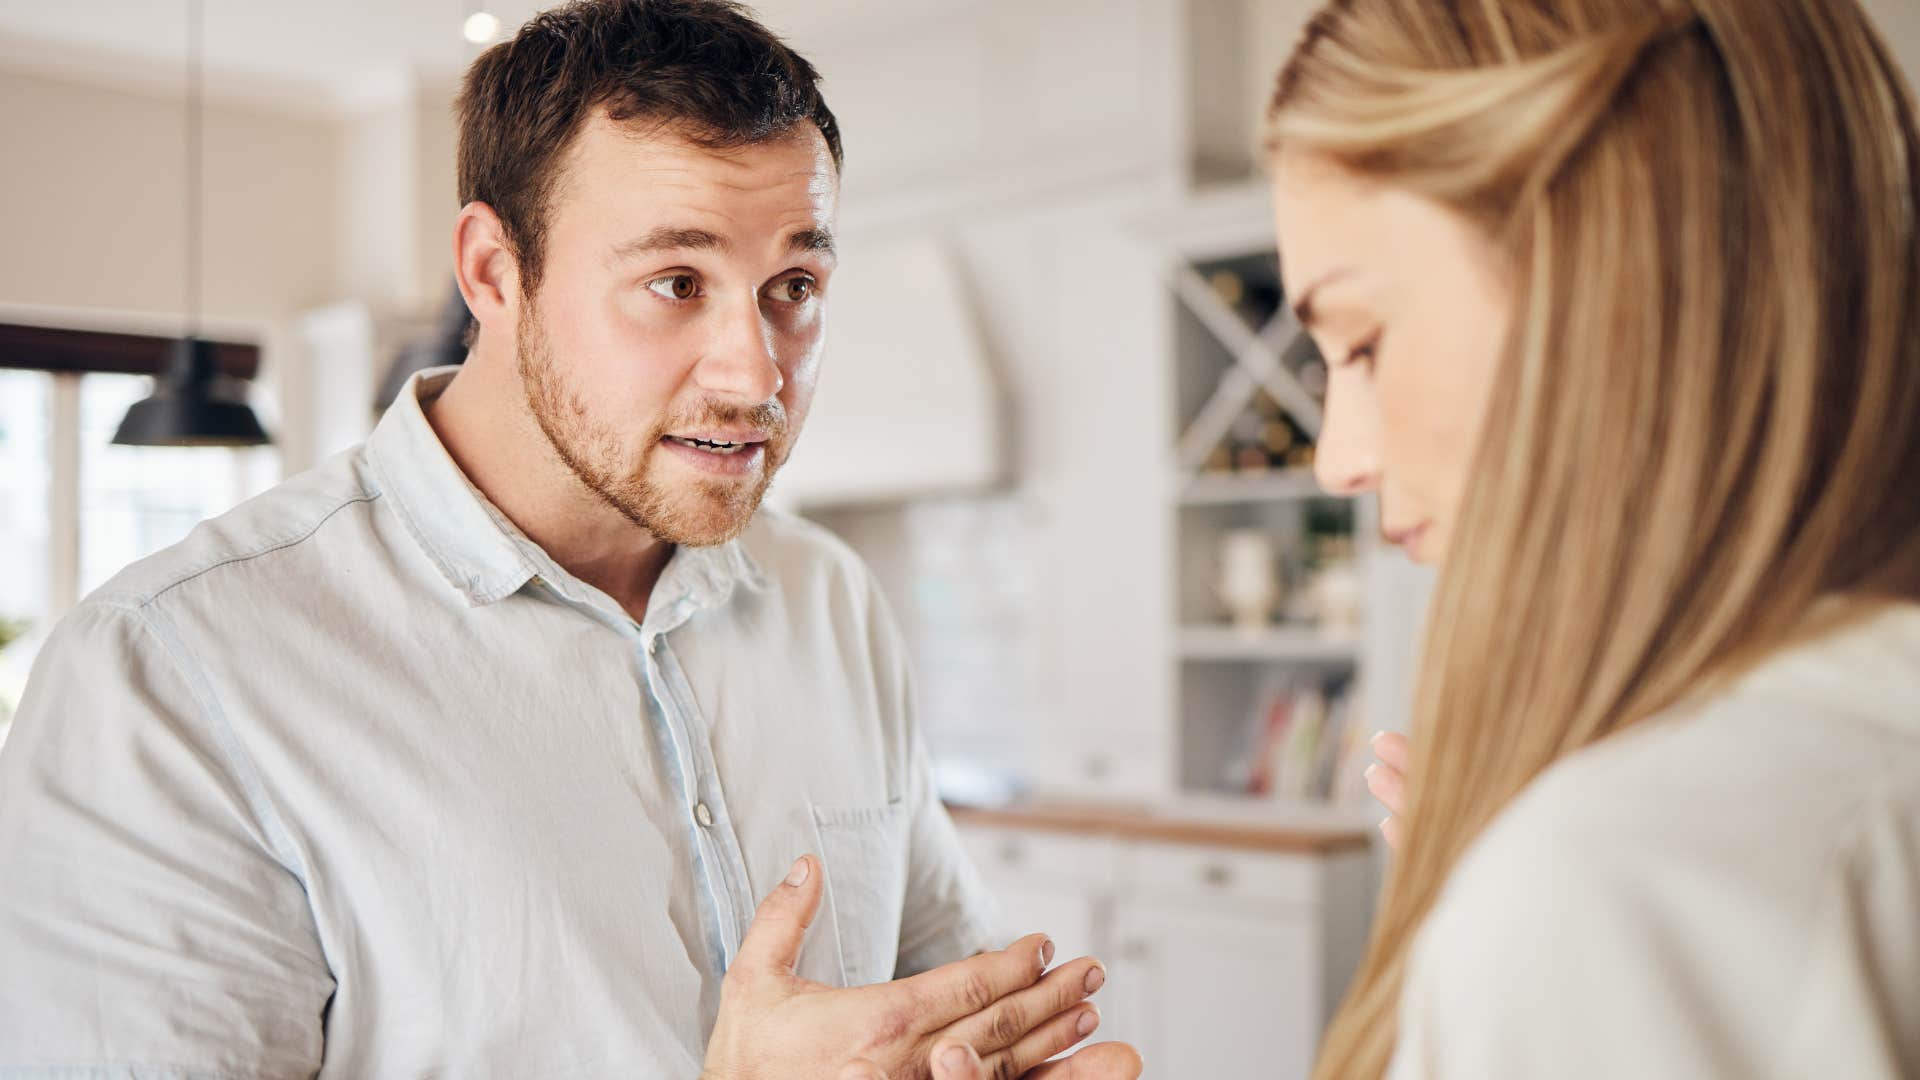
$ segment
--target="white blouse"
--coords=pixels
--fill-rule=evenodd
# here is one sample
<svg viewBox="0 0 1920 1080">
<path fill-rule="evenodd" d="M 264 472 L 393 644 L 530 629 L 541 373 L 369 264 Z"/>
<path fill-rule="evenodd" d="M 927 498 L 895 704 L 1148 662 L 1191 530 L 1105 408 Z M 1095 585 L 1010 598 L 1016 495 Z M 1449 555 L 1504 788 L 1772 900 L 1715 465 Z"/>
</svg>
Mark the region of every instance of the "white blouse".
<svg viewBox="0 0 1920 1080">
<path fill-rule="evenodd" d="M 1614 737 L 1549 769 L 1499 816 L 1463 859 L 1415 942 L 1401 1002 L 1393 1080 L 1488 1080 L 1492 1078 L 1920 1078 L 1920 606 L 1901 605 L 1767 660 L 1710 701 Z"/>
</svg>

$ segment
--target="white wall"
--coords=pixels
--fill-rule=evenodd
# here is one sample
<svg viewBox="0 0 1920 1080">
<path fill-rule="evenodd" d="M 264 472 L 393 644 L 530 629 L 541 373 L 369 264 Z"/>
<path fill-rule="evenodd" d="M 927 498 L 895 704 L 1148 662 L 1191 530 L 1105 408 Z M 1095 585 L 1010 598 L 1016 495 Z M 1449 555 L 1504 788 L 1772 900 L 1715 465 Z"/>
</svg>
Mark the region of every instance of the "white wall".
<svg viewBox="0 0 1920 1080">
<path fill-rule="evenodd" d="M 186 142 L 184 105 L 179 97 L 171 99 L 0 70 L 0 142 L 8 164 L 0 170 L 0 227 L 8 257 L 0 262 L 0 303 L 178 314 L 184 308 Z M 204 310 L 231 319 L 279 320 L 331 295 L 335 248 L 334 131 L 326 121 L 247 112 L 225 105 L 208 107 L 205 129 Z"/>
<path fill-rule="evenodd" d="M 1862 5 L 1875 21 L 1906 69 L 1910 83 L 1920 88 L 1920 0 L 1862 0 Z"/>
</svg>

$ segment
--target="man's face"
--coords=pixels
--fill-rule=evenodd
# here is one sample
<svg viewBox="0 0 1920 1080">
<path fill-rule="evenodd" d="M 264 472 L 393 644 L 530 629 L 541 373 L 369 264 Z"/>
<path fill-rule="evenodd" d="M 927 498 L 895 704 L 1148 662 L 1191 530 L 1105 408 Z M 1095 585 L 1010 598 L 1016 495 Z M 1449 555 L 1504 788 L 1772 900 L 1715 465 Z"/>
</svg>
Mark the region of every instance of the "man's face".
<svg viewBox="0 0 1920 1080">
<path fill-rule="evenodd" d="M 524 298 L 518 328 L 519 363 L 529 407 L 558 454 L 593 492 L 660 541 L 697 547 L 725 543 L 745 528 L 802 427 L 815 389 L 824 325 L 824 290 L 834 265 L 831 233 L 839 184 L 825 139 L 808 124 L 777 141 L 720 151 L 705 149 L 668 130 L 628 129 L 598 114 L 587 122 L 564 162 L 549 205 L 543 273 L 535 296 Z"/>
</svg>

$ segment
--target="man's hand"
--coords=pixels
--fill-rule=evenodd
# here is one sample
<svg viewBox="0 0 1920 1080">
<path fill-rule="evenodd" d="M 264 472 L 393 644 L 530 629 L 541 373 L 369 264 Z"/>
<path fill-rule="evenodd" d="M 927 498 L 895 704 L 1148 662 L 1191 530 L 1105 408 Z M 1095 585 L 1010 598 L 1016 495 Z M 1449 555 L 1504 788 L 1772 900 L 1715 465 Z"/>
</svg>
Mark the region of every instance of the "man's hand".
<svg viewBox="0 0 1920 1080">
<path fill-rule="evenodd" d="M 1044 1064 L 1025 1074 L 1025 1080 L 1137 1080 L 1143 1067 L 1141 1058 L 1133 1048 L 1123 1043 L 1103 1043 L 1084 1049 L 1065 1059 Z M 930 1064 L 932 1080 L 1009 1080 L 1018 1074 L 990 1073 L 987 1064 L 965 1043 L 944 1041 L 935 1048 Z M 854 1061 L 844 1068 L 836 1080 L 890 1080 L 885 1072 L 869 1061 Z"/>
<path fill-rule="evenodd" d="M 1044 935 L 1032 935 L 999 952 L 984 953 L 901 981 L 839 990 L 796 977 L 794 969 L 806 929 L 817 911 L 823 885 L 817 863 L 810 855 L 798 861 L 787 879 L 763 900 L 722 986 L 720 1014 L 708 1046 L 702 1080 L 739 1080 L 836 1078 L 848 1061 L 864 1061 L 896 1080 L 927 1080 L 930 1054 L 942 1040 L 963 1042 L 981 1055 L 986 1077 L 1018 1077 L 1087 1037 L 1098 1025 L 1098 1010 L 1083 1001 L 1104 983 L 1104 968 L 1086 957 L 1045 972 L 1054 948 Z M 1055 1073 L 1056 1078 L 1101 1074 Z"/>
<path fill-rule="evenodd" d="M 1382 821 L 1380 828 L 1390 848 L 1398 849 L 1401 837 L 1401 828 L 1398 818 L 1404 811 L 1405 783 L 1404 777 L 1411 745 L 1405 735 L 1393 733 L 1382 733 L 1374 736 L 1371 745 L 1380 763 L 1369 767 L 1365 774 L 1369 790 L 1389 812 L 1389 817 Z"/>
</svg>

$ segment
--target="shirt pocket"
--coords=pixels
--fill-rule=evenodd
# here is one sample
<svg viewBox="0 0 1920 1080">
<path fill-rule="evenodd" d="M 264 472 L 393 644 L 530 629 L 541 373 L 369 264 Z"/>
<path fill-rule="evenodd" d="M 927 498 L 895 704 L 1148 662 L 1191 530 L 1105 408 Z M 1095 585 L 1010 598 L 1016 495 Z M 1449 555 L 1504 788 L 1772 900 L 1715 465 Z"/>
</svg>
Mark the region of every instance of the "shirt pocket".
<svg viewBox="0 0 1920 1080">
<path fill-rule="evenodd" d="M 908 849 L 908 817 L 903 800 L 884 805 L 852 808 L 814 805 L 812 809 L 825 871 L 825 884 L 848 986 L 856 986 L 891 980 L 896 966 L 906 888 Z"/>
</svg>

